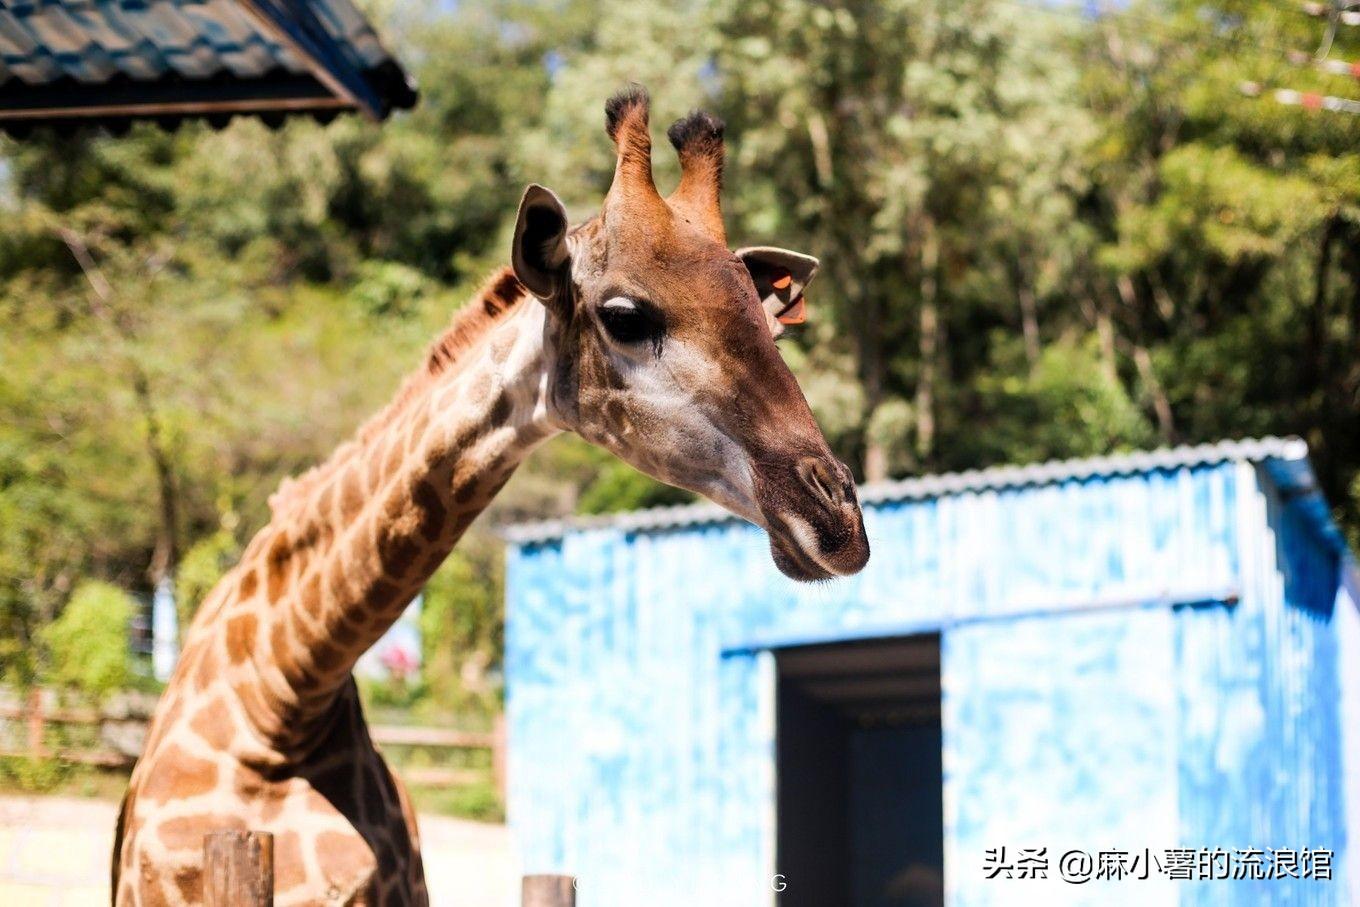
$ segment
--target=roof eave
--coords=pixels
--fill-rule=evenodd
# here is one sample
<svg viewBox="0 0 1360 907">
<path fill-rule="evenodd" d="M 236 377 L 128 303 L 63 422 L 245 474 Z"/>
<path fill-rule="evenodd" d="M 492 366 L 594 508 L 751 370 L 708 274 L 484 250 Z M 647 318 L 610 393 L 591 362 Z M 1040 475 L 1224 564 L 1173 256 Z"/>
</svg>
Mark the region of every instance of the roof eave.
<svg viewBox="0 0 1360 907">
<path fill-rule="evenodd" d="M 282 45 L 293 51 L 306 66 L 316 80 L 330 90 L 335 97 L 342 98 L 373 121 L 381 121 L 387 114 L 388 108 L 361 73 L 344 58 L 308 5 L 297 0 L 238 0 L 239 5 L 268 33 Z"/>
<path fill-rule="evenodd" d="M 0 124 L 33 122 L 78 124 L 106 118 L 128 117 L 201 116 L 272 111 L 352 109 L 350 102 L 336 96 L 309 75 L 280 73 L 261 79 L 169 80 L 143 84 L 131 80 L 93 85 L 66 81 L 36 87 L 11 83 L 0 86 Z"/>
</svg>

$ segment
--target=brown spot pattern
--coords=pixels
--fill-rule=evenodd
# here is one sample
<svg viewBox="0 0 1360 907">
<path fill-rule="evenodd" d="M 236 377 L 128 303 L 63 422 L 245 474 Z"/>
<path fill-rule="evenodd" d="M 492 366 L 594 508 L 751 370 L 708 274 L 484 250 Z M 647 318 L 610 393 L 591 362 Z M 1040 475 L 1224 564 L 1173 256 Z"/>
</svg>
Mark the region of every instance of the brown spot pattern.
<svg viewBox="0 0 1360 907">
<path fill-rule="evenodd" d="M 246 612 L 235 616 L 228 621 L 226 637 L 228 657 L 232 664 L 240 664 L 248 659 L 255 644 L 258 627 L 258 619 L 254 613 Z"/>
<path fill-rule="evenodd" d="M 200 904 L 203 898 L 202 870 L 196 866 L 185 866 L 176 871 L 174 875 L 174 881 L 180 896 L 186 904 Z"/>
<path fill-rule="evenodd" d="M 207 705 L 201 707 L 189 723 L 190 730 L 216 751 L 226 751 L 232 742 L 235 732 L 230 712 L 221 697 L 213 697 Z"/>
<path fill-rule="evenodd" d="M 489 425 L 500 425 L 505 423 L 510 417 L 512 410 L 512 402 L 507 394 L 501 393 L 493 404 L 489 414 Z"/>
<path fill-rule="evenodd" d="M 478 483 L 473 477 L 469 476 L 463 480 L 454 493 L 454 501 L 458 504 L 465 505 L 471 502 L 478 492 Z"/>
<path fill-rule="evenodd" d="M 244 822 L 234 817 L 223 817 L 206 813 L 196 815 L 172 818 L 161 822 L 157 829 L 157 835 L 167 849 L 201 852 L 204 835 L 212 831 L 244 828 Z"/>
<path fill-rule="evenodd" d="M 386 575 L 400 578 L 407 575 L 420 550 L 418 544 L 412 539 L 401 533 L 392 534 L 380 533 L 383 537 L 379 543 L 379 556 Z"/>
<path fill-rule="evenodd" d="M 304 612 L 315 617 L 321 613 L 322 595 L 321 576 L 318 572 L 313 572 L 298 594 L 298 605 Z"/>
<path fill-rule="evenodd" d="M 326 831 L 319 835 L 316 841 L 317 854 L 322 874 L 333 883 L 338 885 L 355 884 L 371 876 L 375 865 L 375 857 L 367 843 L 358 835 L 332 831 Z"/>
<path fill-rule="evenodd" d="M 290 830 L 275 834 L 275 847 L 274 858 L 276 891 L 285 892 L 306 882 L 306 870 L 301 839 L 297 832 Z"/>
<path fill-rule="evenodd" d="M 377 580 L 371 587 L 368 600 L 372 606 L 372 610 L 379 613 L 387 610 L 393 606 L 401 593 L 401 588 L 395 584 L 386 580 Z"/>
<path fill-rule="evenodd" d="M 146 772 L 146 784 L 138 794 L 141 799 L 160 803 L 197 796 L 211 792 L 216 785 L 218 768 L 215 763 L 193 756 L 173 742 L 166 745 L 157 755 L 151 771 Z"/>
<path fill-rule="evenodd" d="M 352 470 L 343 475 L 340 496 L 340 519 L 346 523 L 353 521 L 362 509 L 364 498 L 364 492 L 357 471 Z"/>
<path fill-rule="evenodd" d="M 414 497 L 419 516 L 419 532 L 428 541 L 433 542 L 437 540 L 443 531 L 447 516 L 447 510 L 438 492 L 430 482 L 422 482 L 416 486 Z"/>
<path fill-rule="evenodd" d="M 238 597 L 243 600 L 248 600 L 254 597 L 256 591 L 258 586 L 258 575 L 254 568 L 251 567 L 246 569 L 241 579 L 238 589 Z"/>
<path fill-rule="evenodd" d="M 319 671 L 326 673 L 332 672 L 341 664 L 345 657 L 345 653 L 340 649 L 327 643 L 324 643 L 316 646 L 313 652 L 313 663 Z"/>
<path fill-rule="evenodd" d="M 342 621 L 335 624 L 331 627 L 331 638 L 337 644 L 344 647 L 351 647 L 358 639 L 358 634 L 355 628 L 346 621 Z"/>
<path fill-rule="evenodd" d="M 286 532 L 280 531 L 276 535 L 269 548 L 265 563 L 267 590 L 268 598 L 272 601 L 276 601 L 280 598 L 287 575 L 289 561 L 290 547 Z"/>
</svg>

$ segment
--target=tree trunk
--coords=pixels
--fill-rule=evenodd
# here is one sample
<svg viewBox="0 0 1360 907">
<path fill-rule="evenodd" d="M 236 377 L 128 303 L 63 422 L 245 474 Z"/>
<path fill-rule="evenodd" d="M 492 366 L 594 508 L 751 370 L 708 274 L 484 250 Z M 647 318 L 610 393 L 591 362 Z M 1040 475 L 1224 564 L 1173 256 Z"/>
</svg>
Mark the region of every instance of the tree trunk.
<svg viewBox="0 0 1360 907">
<path fill-rule="evenodd" d="M 1041 346 L 1037 308 L 1037 299 L 1028 281 L 1022 275 L 1016 287 L 1027 362 L 1032 372 L 1037 365 L 1041 352 Z"/>
<path fill-rule="evenodd" d="M 870 433 L 866 435 L 864 467 L 864 479 L 869 482 L 876 482 L 886 480 L 889 474 L 887 451 L 885 445 Z"/>
<path fill-rule="evenodd" d="M 862 426 L 864 445 L 862 477 L 867 481 L 880 481 L 888 478 L 888 460 L 886 447 L 871 431 L 874 417 L 885 396 L 886 366 L 882 304 L 875 294 L 861 294 L 855 315 L 858 376 L 864 396 Z M 845 282 L 843 286 L 853 286 L 853 282 Z"/>
<path fill-rule="evenodd" d="M 1341 224 L 1335 216 L 1330 216 L 1324 224 L 1314 277 L 1314 290 L 1307 323 L 1307 339 L 1301 358 L 1303 369 L 1301 388 L 1305 398 L 1313 397 L 1317 405 L 1322 406 L 1327 395 L 1324 383 L 1329 357 L 1327 329 L 1332 261 L 1334 242 Z"/>
<path fill-rule="evenodd" d="M 939 240 L 932 221 L 927 218 L 924 225 L 921 252 L 921 282 L 919 357 L 919 376 L 915 395 L 916 437 L 916 453 L 923 463 L 929 463 L 933 459 L 936 431 L 935 412 L 941 330 L 939 308 Z"/>
<path fill-rule="evenodd" d="M 125 351 L 126 368 L 131 380 L 138 408 L 143 418 L 147 447 L 157 479 L 160 524 L 151 561 L 147 572 L 153 586 L 172 576 L 177 563 L 179 548 L 177 517 L 177 499 L 171 458 L 164 444 L 164 433 L 152 396 L 149 377 L 134 353 Z M 107 325 L 124 344 L 131 344 L 135 339 L 131 329 L 122 323 L 112 308 L 116 294 L 114 287 L 104 276 L 90 252 L 88 245 L 80 234 L 70 228 L 60 227 L 57 232 L 76 260 L 91 289 L 90 303 L 93 314 Z M 157 270 L 162 263 L 154 265 Z"/>
<path fill-rule="evenodd" d="M 1132 357 L 1141 379 L 1148 390 L 1157 422 L 1159 434 L 1164 443 L 1172 443 L 1175 438 L 1174 418 L 1169 399 L 1162 384 L 1156 374 L 1151 359 L 1149 351 L 1141 345 L 1134 343 L 1132 347 Z"/>
<path fill-rule="evenodd" d="M 1352 294 L 1349 315 L 1349 349 L 1360 349 L 1360 251 L 1356 251 L 1360 243 L 1360 231 L 1352 231 L 1349 243 L 1343 244 L 1343 248 L 1347 250 L 1345 259 L 1347 262 L 1352 284 L 1351 288 Z"/>
<path fill-rule="evenodd" d="M 1097 331 L 1100 343 L 1102 366 L 1106 379 L 1113 384 L 1118 384 L 1117 353 L 1117 335 L 1114 323 L 1114 313 L 1115 306 L 1105 293 L 1100 293 L 1096 304 L 1097 322 Z M 1127 306 L 1132 305 L 1133 287 L 1127 275 L 1121 275 L 1117 281 L 1121 301 Z"/>
<path fill-rule="evenodd" d="M 1351 295 L 1347 319 L 1347 337 L 1342 350 L 1360 350 L 1360 231 L 1350 230 L 1341 243 L 1342 259 L 1351 284 Z M 1343 398 L 1352 409 L 1360 406 L 1360 357 L 1342 354 L 1340 368 L 1343 378 L 1342 386 Z"/>
<path fill-rule="evenodd" d="M 1155 372 L 1149 350 L 1137 340 L 1128 339 L 1126 348 L 1129 352 L 1150 400 L 1152 411 L 1157 423 L 1159 436 L 1164 443 L 1172 443 L 1176 436 L 1174 413 L 1164 387 Z M 1126 310 L 1137 313 L 1138 300 L 1132 280 L 1127 274 L 1121 274 L 1115 279 L 1120 299 Z M 1110 370 L 1114 371 L 1113 358 L 1114 346 L 1117 341 L 1113 324 L 1108 311 L 1108 306 L 1104 306 L 1107 322 L 1103 328 L 1109 335 Z M 1117 381 L 1117 371 L 1111 379 Z"/>
<path fill-rule="evenodd" d="M 149 381 L 144 371 L 134 365 L 133 381 L 136 398 L 144 420 L 146 443 L 156 476 L 160 524 L 148 574 L 154 585 L 172 577 L 179 557 L 179 547 L 176 485 L 170 456 L 165 447 L 162 427 L 151 396 Z"/>
<path fill-rule="evenodd" d="M 883 401 L 886 364 L 882 344 L 882 326 L 877 318 L 871 316 L 864 319 L 860 326 L 860 378 L 865 400 L 863 423 L 864 427 L 864 451 L 863 474 L 864 480 L 870 482 L 882 481 L 888 477 L 888 460 L 886 446 L 872 431 L 875 414 Z"/>
</svg>

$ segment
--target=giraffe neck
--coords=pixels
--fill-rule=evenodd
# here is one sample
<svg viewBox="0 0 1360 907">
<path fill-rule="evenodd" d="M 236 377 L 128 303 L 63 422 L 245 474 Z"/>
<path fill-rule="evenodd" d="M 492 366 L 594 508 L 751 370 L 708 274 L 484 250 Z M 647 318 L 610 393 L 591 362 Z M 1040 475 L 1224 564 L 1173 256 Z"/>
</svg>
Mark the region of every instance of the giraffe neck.
<svg viewBox="0 0 1360 907">
<path fill-rule="evenodd" d="M 237 575 L 237 602 L 226 602 L 226 648 L 244 708 L 267 737 L 296 738 L 328 713 L 356 661 L 395 621 L 533 447 L 556 432 L 546 404 L 545 310 L 509 277 L 517 298 L 475 327 L 457 323 L 432 352 L 426 373 L 412 378 L 391 406 L 326 465 L 279 491 L 274 520 L 252 543 Z M 474 304 L 492 313 L 494 282 Z"/>
</svg>

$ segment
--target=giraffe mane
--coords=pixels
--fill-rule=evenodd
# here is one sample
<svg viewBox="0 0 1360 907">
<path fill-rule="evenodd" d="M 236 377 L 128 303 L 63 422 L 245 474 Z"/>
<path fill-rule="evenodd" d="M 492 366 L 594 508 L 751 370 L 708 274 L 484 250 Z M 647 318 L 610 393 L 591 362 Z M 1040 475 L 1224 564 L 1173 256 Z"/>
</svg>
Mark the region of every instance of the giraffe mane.
<svg viewBox="0 0 1360 907">
<path fill-rule="evenodd" d="M 351 440 L 345 442 L 325 461 L 292 478 L 285 478 L 269 499 L 269 506 L 276 517 L 306 498 L 333 471 L 363 449 L 401 414 L 410 400 L 426 388 L 433 379 L 447 372 L 500 321 L 526 298 L 528 292 L 509 267 L 502 267 L 491 275 L 467 304 L 455 312 L 448 327 L 428 348 L 424 365 L 406 378 L 392 400 L 377 413 L 364 422 Z"/>
<path fill-rule="evenodd" d="M 462 353 L 476 344 L 485 334 L 489 327 L 500 319 L 526 297 L 527 289 L 519 280 L 510 267 L 502 267 L 485 281 L 470 303 L 456 312 L 448 328 L 430 347 L 426 363 L 428 375 L 442 374 Z M 407 386 L 420 381 L 418 374 L 408 379 Z"/>
</svg>

